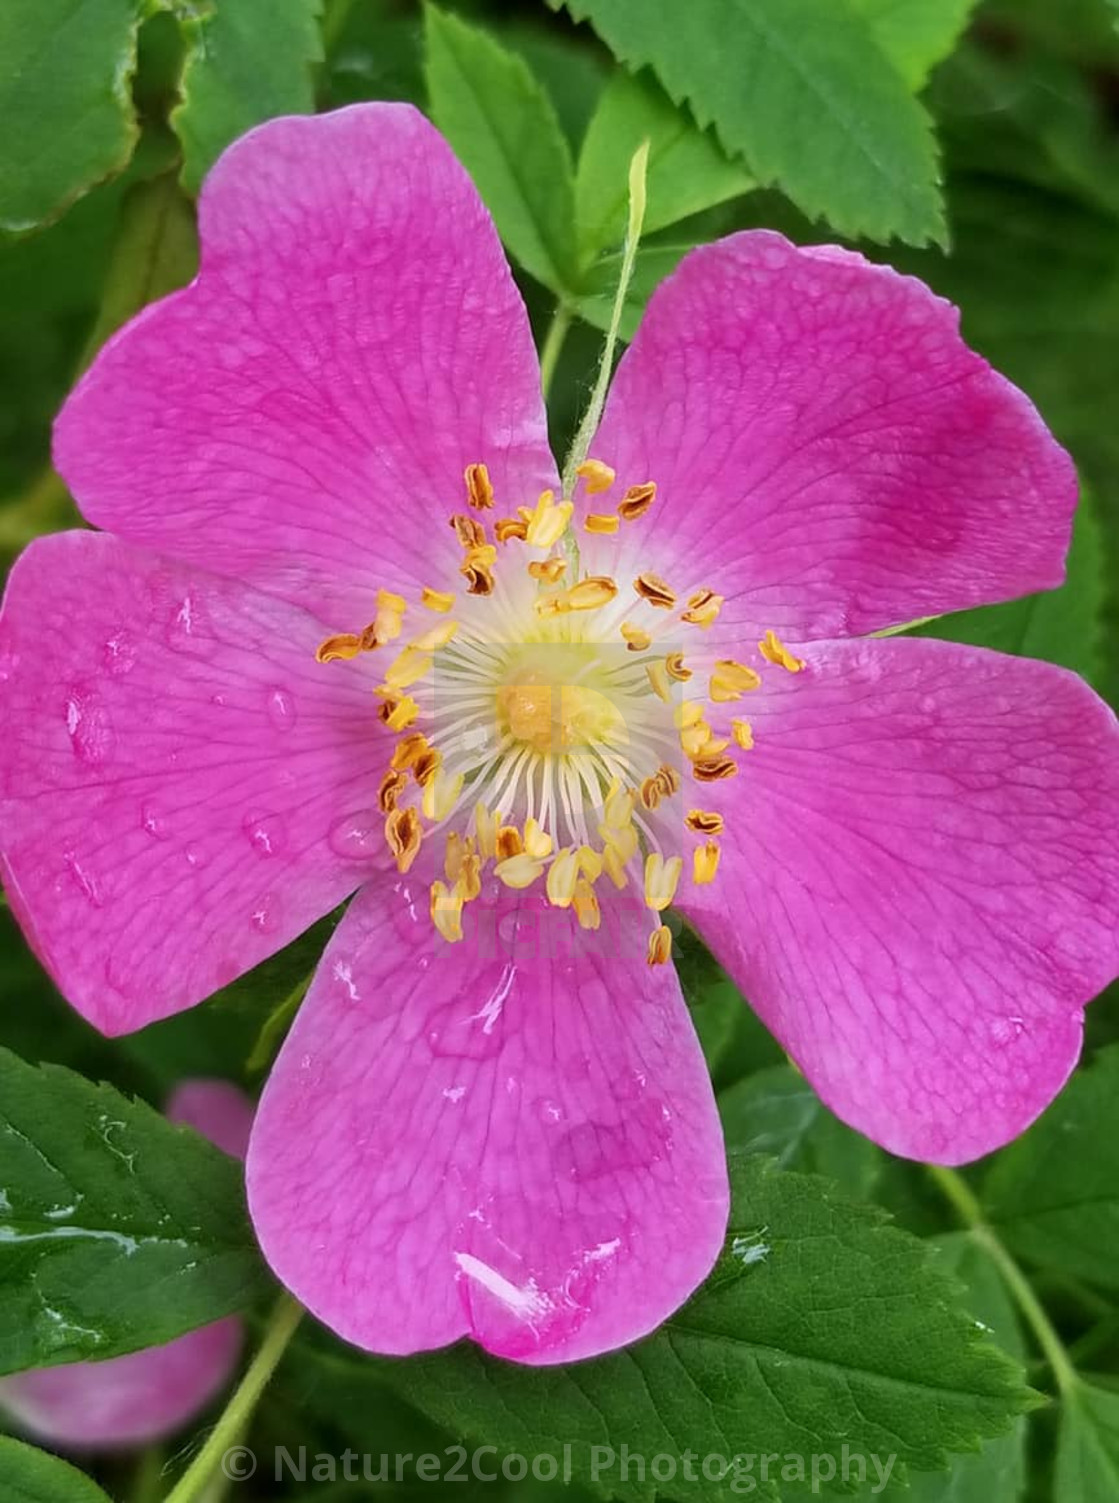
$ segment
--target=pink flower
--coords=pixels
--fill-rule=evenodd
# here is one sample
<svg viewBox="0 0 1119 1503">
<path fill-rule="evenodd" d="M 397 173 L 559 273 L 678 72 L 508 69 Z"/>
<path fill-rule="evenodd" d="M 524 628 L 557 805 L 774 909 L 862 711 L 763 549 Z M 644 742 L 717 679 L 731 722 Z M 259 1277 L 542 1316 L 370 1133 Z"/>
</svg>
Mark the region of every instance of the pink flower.
<svg viewBox="0 0 1119 1503">
<path fill-rule="evenodd" d="M 198 1413 L 226 1386 L 236 1367 L 242 1343 L 242 1322 L 234 1316 L 192 1331 L 166 1344 L 98 1362 L 81 1362 L 22 1372 L 0 1380 L 0 1405 L 25 1433 L 68 1450 L 113 1450 L 140 1446 L 172 1434 Z M 252 1121 L 252 1108 L 242 1093 L 224 1080 L 195 1079 L 182 1082 L 169 1099 L 165 1114 L 172 1121 L 190 1124 L 233 1157 L 244 1158 Z"/>
<path fill-rule="evenodd" d="M 530 328 L 486 210 L 445 143 L 410 107 L 373 105 L 262 126 L 226 153 L 202 194 L 203 267 L 196 284 L 150 308 L 107 346 L 58 419 L 55 458 L 89 520 L 102 529 L 39 540 L 13 570 L 0 641 L 5 739 L 0 758 L 0 824 L 9 896 L 41 956 L 83 1014 L 112 1034 L 187 1007 L 257 963 L 356 890 L 267 1085 L 248 1156 L 250 1204 L 265 1254 L 284 1283 L 348 1341 L 399 1354 L 469 1337 L 529 1363 L 585 1358 L 654 1328 L 708 1273 L 726 1229 L 728 1179 L 711 1088 L 672 966 L 660 910 L 675 896 L 831 1108 L 894 1151 L 952 1164 L 1018 1134 L 1060 1088 L 1080 1049 L 1082 1008 L 1117 968 L 1119 738 L 1111 712 L 1076 678 L 1056 668 L 944 643 L 867 635 L 920 617 L 1058 585 L 1076 498 L 1074 470 L 1027 400 L 959 341 L 954 311 L 920 284 L 834 248 L 797 249 L 773 233 L 742 234 L 695 251 L 658 291 L 624 360 L 574 496 L 565 499 L 550 451 Z"/>
</svg>

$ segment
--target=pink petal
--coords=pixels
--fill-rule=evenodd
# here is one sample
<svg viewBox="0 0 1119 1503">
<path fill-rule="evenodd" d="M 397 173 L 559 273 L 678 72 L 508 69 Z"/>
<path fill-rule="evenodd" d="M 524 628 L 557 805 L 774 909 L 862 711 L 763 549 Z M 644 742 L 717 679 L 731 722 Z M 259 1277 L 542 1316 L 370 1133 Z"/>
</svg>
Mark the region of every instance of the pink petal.
<svg viewBox="0 0 1119 1503">
<path fill-rule="evenodd" d="M 0 738 L 0 870 L 14 911 L 68 999 L 105 1033 L 125 1032 L 195 1003 L 280 948 L 356 888 L 381 850 L 380 817 L 371 815 L 383 752 L 367 673 L 338 673 L 313 661 L 321 629 L 307 614 L 242 586 L 140 553 L 106 535 L 73 532 L 39 540 L 16 562 L 0 617 L 0 722 L 20 732 Z"/>
<path fill-rule="evenodd" d="M 354 901 L 332 943 L 265 1090 L 247 1158 L 250 1208 L 263 1250 L 276 1274 L 315 1314 L 351 1343 L 394 1355 L 438 1347 L 466 1334 L 499 1355 L 535 1364 L 580 1359 L 634 1340 L 658 1325 L 700 1283 L 718 1254 L 726 1224 L 728 1192 L 721 1136 L 704 1062 L 672 969 L 604 953 L 556 909 L 535 929 L 540 900 L 522 893 L 520 916 L 510 900 L 498 931 L 492 908 L 465 941 L 453 946 L 436 937 L 426 914 L 426 894 L 375 883 Z"/>
<path fill-rule="evenodd" d="M 797 675 L 771 670 L 745 706 L 756 737 L 736 779 L 703 788 L 704 800 L 727 814 L 722 865 L 716 885 L 685 892 L 682 905 L 826 1103 L 846 1121 L 898 1154 L 944 1163 L 963 1162 L 995 1149 L 1021 1132 L 1058 1092 L 1079 1055 L 1083 1007 L 1119 969 L 1119 728 L 1110 710 L 1074 675 L 1049 665 L 941 642 L 896 639 L 812 644 L 798 649 L 808 666 Z"/>
<path fill-rule="evenodd" d="M 165 1114 L 169 1121 L 190 1125 L 230 1156 L 243 1160 L 246 1154 L 255 1110 L 254 1105 L 239 1088 L 226 1080 L 205 1078 L 191 1078 L 179 1083 L 166 1103 Z"/>
<path fill-rule="evenodd" d="M 462 556 L 446 519 L 465 508 L 464 467 L 485 461 L 503 513 L 556 484 L 530 328 L 489 214 L 447 144 L 411 106 L 374 102 L 318 117 L 278 118 L 249 133 L 227 150 L 206 181 L 201 200 L 202 271 L 195 284 L 148 309 L 106 346 L 63 410 L 56 427 L 55 461 L 89 520 L 130 540 L 237 578 L 302 605 L 339 630 L 361 629 L 378 584 L 429 583 L 456 569 Z"/>
<path fill-rule="evenodd" d="M 20 1373 L 0 1380 L 0 1404 L 25 1433 L 63 1448 L 108 1450 L 143 1445 L 173 1433 L 199 1412 L 226 1386 L 237 1364 L 243 1337 L 241 1321 L 234 1316 L 187 1333 L 167 1344 L 96 1363 L 82 1362 Z"/>
<path fill-rule="evenodd" d="M 865 633 L 920 617 L 1016 596 L 1060 583 L 1077 495 L 1074 469 L 1027 399 L 960 342 L 956 311 L 915 280 L 832 247 L 797 248 L 771 232 L 747 232 L 693 251 L 655 294 L 634 342 L 620 364 L 592 454 L 616 468 L 620 487 L 655 480 L 658 490 L 643 561 L 683 593 L 707 585 L 729 597 L 721 622 L 753 632 L 771 627 L 800 640 Z"/>
</svg>

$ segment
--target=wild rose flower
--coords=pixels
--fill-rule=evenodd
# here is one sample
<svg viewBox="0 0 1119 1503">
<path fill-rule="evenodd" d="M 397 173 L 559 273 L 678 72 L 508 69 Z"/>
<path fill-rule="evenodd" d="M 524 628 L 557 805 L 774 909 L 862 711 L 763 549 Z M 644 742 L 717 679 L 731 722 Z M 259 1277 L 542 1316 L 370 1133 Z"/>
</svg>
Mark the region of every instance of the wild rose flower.
<svg viewBox="0 0 1119 1503">
<path fill-rule="evenodd" d="M 243 1339 L 242 1321 L 229 1317 L 187 1333 L 163 1345 L 98 1362 L 80 1362 L 21 1372 L 0 1380 L 0 1409 L 7 1411 L 21 1431 L 68 1450 L 116 1450 L 144 1445 L 172 1434 L 203 1409 L 228 1383 L 236 1366 Z M 200 1078 L 181 1082 L 170 1098 L 165 1111 L 169 1120 L 191 1125 L 231 1156 L 244 1158 L 252 1120 L 252 1107 L 243 1094 L 228 1082 Z"/>
<path fill-rule="evenodd" d="M 773 233 L 741 234 L 693 252 L 652 298 L 571 495 L 550 456 L 531 331 L 486 210 L 445 143 L 410 107 L 373 105 L 262 126 L 228 151 L 202 193 L 199 280 L 145 312 L 107 346 L 58 419 L 55 459 L 89 521 L 101 528 L 37 541 L 12 572 L 0 641 L 4 718 L 0 821 L 10 901 L 74 1005 L 111 1034 L 187 1007 L 263 959 L 356 890 L 267 1085 L 248 1156 L 250 1205 L 266 1257 L 299 1299 L 351 1342 L 398 1354 L 469 1337 L 529 1363 L 582 1358 L 647 1333 L 693 1290 L 716 1258 L 727 1220 L 727 1174 L 712 1092 L 669 956 L 668 904 L 694 922 L 830 1107 L 894 1152 L 954 1164 L 1019 1133 L 1059 1088 L 1078 1056 L 1083 1006 L 1116 969 L 1119 760 L 1115 719 L 1078 678 L 1056 668 L 935 641 L 873 637 L 898 623 L 1058 585 L 1077 493 L 1072 466 L 1026 399 L 960 342 L 954 311 L 917 282 L 833 247 L 797 249 Z"/>
</svg>

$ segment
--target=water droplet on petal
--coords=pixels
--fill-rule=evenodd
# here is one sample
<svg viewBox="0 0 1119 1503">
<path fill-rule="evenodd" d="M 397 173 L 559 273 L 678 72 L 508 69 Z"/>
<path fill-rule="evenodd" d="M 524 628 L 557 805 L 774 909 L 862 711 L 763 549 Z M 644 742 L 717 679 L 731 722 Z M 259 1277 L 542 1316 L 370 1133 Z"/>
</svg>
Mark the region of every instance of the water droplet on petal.
<svg viewBox="0 0 1119 1503">
<path fill-rule="evenodd" d="M 282 816 L 258 811 L 250 811 L 245 817 L 242 828 L 247 839 L 258 855 L 265 858 L 277 856 L 283 850 L 286 839 L 286 828 Z"/>
<path fill-rule="evenodd" d="M 94 907 L 103 907 L 103 898 L 99 883 L 88 866 L 83 864 L 73 852 L 65 852 L 63 859 L 67 870 L 74 884 L 85 899 Z"/>
<path fill-rule="evenodd" d="M 993 1018 L 988 1025 L 989 1037 L 994 1044 L 1000 1047 L 1004 1047 L 1012 1043 L 1022 1036 L 1026 1028 L 1025 1020 L 1019 1016 Z"/>
<path fill-rule="evenodd" d="M 106 708 L 92 691 L 74 688 L 66 697 L 64 711 L 66 726 L 75 756 L 81 761 L 92 766 L 100 765 L 110 758 L 115 746 L 115 734 Z"/>
<path fill-rule="evenodd" d="M 196 592 L 190 592 L 170 604 L 166 638 L 169 647 L 174 651 L 195 656 L 205 656 L 211 651 L 213 644 L 208 614 L 201 596 Z"/>
<path fill-rule="evenodd" d="M 136 639 L 128 629 L 122 627 L 106 640 L 103 647 L 103 661 L 109 674 L 116 677 L 124 676 L 134 668 L 137 661 L 139 648 Z"/>
<path fill-rule="evenodd" d="M 371 860 L 385 850 L 384 825 L 384 815 L 375 810 L 364 810 L 342 818 L 331 827 L 328 838 L 332 850 L 338 855 L 348 860 L 361 861 Z"/>
<path fill-rule="evenodd" d="M 516 967 L 508 962 L 502 969 L 500 978 L 488 997 L 479 1005 L 475 999 L 460 997 L 438 1009 L 432 1014 L 427 1032 L 428 1046 L 438 1056 L 481 1060 L 494 1057 L 502 1047 L 504 1031 L 504 1010 L 516 973 Z"/>
<path fill-rule="evenodd" d="M 275 893 L 270 892 L 263 895 L 253 908 L 251 916 L 252 927 L 262 934 L 272 934 L 279 928 L 279 908 Z"/>
<path fill-rule="evenodd" d="M 166 819 L 149 803 L 145 803 L 141 806 L 140 815 L 141 828 L 154 839 L 163 840 L 169 838 L 170 832 Z"/>
<path fill-rule="evenodd" d="M 272 686 L 266 692 L 266 709 L 269 721 L 278 730 L 290 730 L 295 724 L 298 717 L 294 698 L 290 692 L 279 686 Z"/>
</svg>

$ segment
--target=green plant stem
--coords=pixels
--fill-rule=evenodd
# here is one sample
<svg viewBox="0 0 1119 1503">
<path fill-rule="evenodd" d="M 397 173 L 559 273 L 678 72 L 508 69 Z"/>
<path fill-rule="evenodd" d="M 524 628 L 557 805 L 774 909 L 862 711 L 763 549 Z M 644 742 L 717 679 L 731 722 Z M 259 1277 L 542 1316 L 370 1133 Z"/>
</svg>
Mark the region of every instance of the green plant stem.
<svg viewBox="0 0 1119 1503">
<path fill-rule="evenodd" d="M 1080 1384 L 1077 1372 L 1063 1342 L 1018 1264 L 990 1225 L 985 1221 L 980 1203 L 966 1181 L 954 1170 L 930 1165 L 927 1172 L 956 1210 L 973 1240 L 991 1258 L 1046 1359 L 1061 1397 L 1068 1398 Z"/>
<path fill-rule="evenodd" d="M 541 384 L 544 397 L 548 397 L 560 354 L 573 321 L 574 311 L 571 305 L 561 297 L 557 302 L 541 348 L 540 357 Z"/>
<path fill-rule="evenodd" d="M 609 328 L 602 352 L 597 377 L 590 401 L 581 421 L 565 466 L 563 478 L 563 495 L 568 498 L 573 492 L 578 466 L 584 461 L 600 420 L 613 370 L 614 354 L 643 226 L 646 206 L 646 182 L 649 142 L 645 141 L 634 154 L 629 168 L 629 217 L 622 264 Z"/>
<path fill-rule="evenodd" d="M 223 1455 L 246 1429 L 256 1406 L 302 1317 L 302 1307 L 285 1294 L 274 1309 L 258 1351 L 202 1448 L 180 1480 L 167 1496 L 165 1503 L 192 1503 L 201 1497 L 220 1465 Z"/>
</svg>

